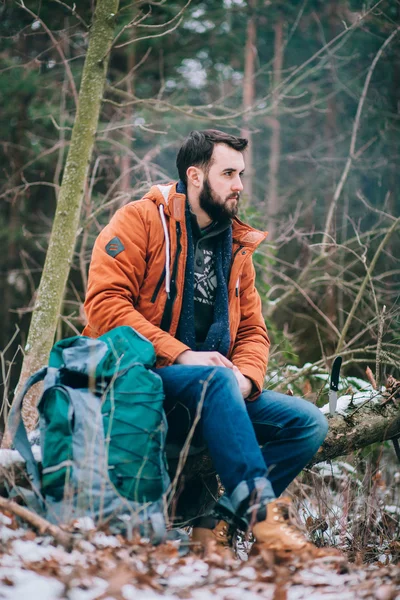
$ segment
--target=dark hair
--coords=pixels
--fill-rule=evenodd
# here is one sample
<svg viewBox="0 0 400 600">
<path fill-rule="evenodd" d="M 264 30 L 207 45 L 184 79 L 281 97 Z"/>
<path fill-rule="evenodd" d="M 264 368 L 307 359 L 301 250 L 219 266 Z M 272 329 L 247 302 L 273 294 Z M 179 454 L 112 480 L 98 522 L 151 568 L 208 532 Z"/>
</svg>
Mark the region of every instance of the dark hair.
<svg viewBox="0 0 400 600">
<path fill-rule="evenodd" d="M 249 141 L 245 138 L 240 138 L 218 130 L 209 129 L 201 131 L 192 131 L 182 145 L 178 153 L 176 163 L 180 179 L 187 185 L 187 178 L 186 171 L 191 166 L 199 166 L 206 169 L 210 167 L 213 152 L 215 144 L 224 144 L 242 153 L 246 148 Z"/>
</svg>

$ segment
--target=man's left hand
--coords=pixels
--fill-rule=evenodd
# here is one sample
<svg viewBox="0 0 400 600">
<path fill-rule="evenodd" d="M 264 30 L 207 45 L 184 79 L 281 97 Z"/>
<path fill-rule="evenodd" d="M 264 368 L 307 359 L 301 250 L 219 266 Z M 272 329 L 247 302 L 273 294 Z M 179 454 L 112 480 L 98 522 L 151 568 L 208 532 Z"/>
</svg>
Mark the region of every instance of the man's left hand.
<svg viewBox="0 0 400 600">
<path fill-rule="evenodd" d="M 235 366 L 233 366 L 233 371 L 235 375 L 238 382 L 239 387 L 244 399 L 246 399 L 251 393 L 253 386 L 253 384 L 251 380 L 242 374 L 240 370 Z"/>
</svg>

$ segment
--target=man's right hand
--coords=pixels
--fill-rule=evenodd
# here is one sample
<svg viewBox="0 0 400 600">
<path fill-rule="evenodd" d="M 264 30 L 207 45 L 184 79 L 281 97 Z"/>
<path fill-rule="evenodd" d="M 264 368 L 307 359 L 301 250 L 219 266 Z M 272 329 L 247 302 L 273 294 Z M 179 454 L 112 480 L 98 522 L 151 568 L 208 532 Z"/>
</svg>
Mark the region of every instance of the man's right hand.
<svg viewBox="0 0 400 600">
<path fill-rule="evenodd" d="M 217 351 L 199 352 L 188 350 L 181 353 L 177 358 L 175 362 L 177 364 L 183 365 L 198 366 L 220 366 L 229 368 L 233 370 L 233 363 Z"/>
</svg>

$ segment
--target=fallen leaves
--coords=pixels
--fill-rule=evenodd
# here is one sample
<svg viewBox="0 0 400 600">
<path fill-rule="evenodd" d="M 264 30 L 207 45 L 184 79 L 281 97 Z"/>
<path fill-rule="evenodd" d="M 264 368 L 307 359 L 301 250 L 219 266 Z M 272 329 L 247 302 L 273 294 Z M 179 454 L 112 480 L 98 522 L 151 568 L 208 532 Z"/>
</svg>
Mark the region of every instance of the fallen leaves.
<svg viewBox="0 0 400 600">
<path fill-rule="evenodd" d="M 155 548 L 138 539 L 130 543 L 119 536 L 110 536 L 105 533 L 90 532 L 85 543 L 80 543 L 70 552 L 59 546 L 52 546 L 50 537 L 37 537 L 29 530 L 23 530 L 17 538 L 5 536 L 4 554 L 0 558 L 0 597 L 9 598 L 11 589 L 14 597 L 23 597 L 21 585 L 29 585 L 34 598 L 34 589 L 43 589 L 45 583 L 58 592 L 56 597 L 75 598 L 82 600 L 129 600 L 133 598 L 137 600 L 178 600 L 188 598 L 196 600 L 255 600 L 259 598 L 270 600 L 302 600 L 338 598 L 348 600 L 359 598 L 376 598 L 380 600 L 393 600 L 400 595 L 400 571 L 397 565 L 358 565 L 350 562 L 344 554 L 330 548 L 315 548 L 296 553 L 273 552 L 263 549 L 246 561 L 227 560 L 216 551 L 203 559 L 193 554 L 180 557 L 175 543 L 166 543 Z M 400 542 L 395 542 L 391 550 L 393 555 L 400 550 Z M 11 526 L 11 520 L 3 519 L 1 527 Z"/>
</svg>

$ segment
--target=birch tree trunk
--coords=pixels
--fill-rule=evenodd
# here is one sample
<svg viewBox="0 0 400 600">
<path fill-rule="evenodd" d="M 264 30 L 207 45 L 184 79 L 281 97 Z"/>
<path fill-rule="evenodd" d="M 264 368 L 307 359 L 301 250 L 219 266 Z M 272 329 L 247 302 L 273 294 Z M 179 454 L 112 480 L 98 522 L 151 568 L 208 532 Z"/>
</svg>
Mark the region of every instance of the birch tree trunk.
<svg viewBox="0 0 400 600">
<path fill-rule="evenodd" d="M 118 10 L 119 0 L 98 0 L 96 6 L 89 39 L 88 49 L 83 70 L 78 106 L 55 215 L 48 249 L 30 326 L 23 364 L 16 394 L 26 380 L 32 373 L 46 364 L 53 343 L 65 288 L 69 274 L 75 245 L 84 191 L 98 123 L 111 46 L 114 34 L 115 16 Z M 29 431 L 35 427 L 37 417 L 35 402 L 37 394 L 32 394 L 26 398 L 23 414 L 24 423 Z"/>
</svg>

